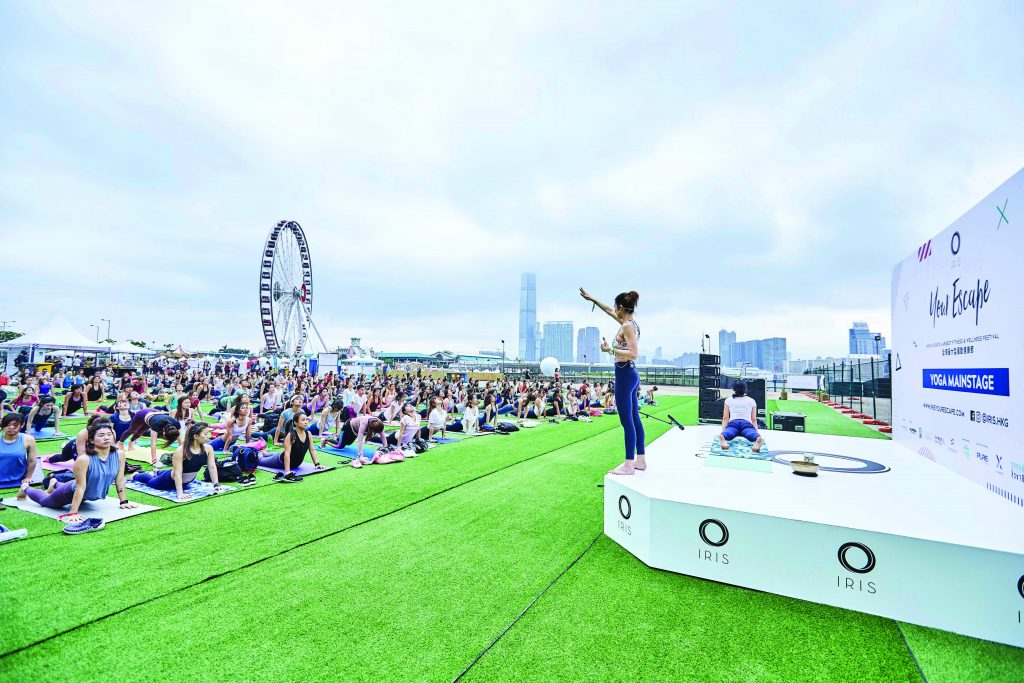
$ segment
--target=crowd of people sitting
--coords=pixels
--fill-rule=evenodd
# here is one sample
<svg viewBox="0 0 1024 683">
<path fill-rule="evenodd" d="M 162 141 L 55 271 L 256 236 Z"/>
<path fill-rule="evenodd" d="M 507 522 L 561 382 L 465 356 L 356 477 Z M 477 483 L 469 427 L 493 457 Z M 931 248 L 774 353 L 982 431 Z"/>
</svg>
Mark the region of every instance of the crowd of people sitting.
<svg viewBox="0 0 1024 683">
<path fill-rule="evenodd" d="M 615 410 L 613 383 L 569 383 L 528 378 L 474 381 L 453 374 L 445 379 L 425 377 L 416 372 L 345 376 L 333 373 L 317 376 L 296 370 L 276 370 L 259 364 L 243 367 L 238 363 L 196 368 L 154 363 L 140 372 L 115 377 L 100 369 L 87 378 L 82 372 L 19 373 L 0 386 L 0 419 L 4 428 L 0 451 L 0 479 L 24 476 L 19 497 L 30 496 L 42 505 L 72 505 L 72 516 L 77 516 L 80 501 L 116 482 L 124 506 L 123 483 L 126 475 L 151 488 L 176 492 L 178 500 L 188 500 L 186 488 L 204 466 L 213 485 L 219 487 L 217 453 L 234 455 L 243 471 L 239 484 L 253 484 L 258 465 L 280 470 L 274 480 L 289 483 L 303 480 L 296 471 L 308 457 L 316 469 L 321 469 L 317 449 L 354 449 L 348 460 L 352 467 L 400 461 L 417 455 L 454 432 L 466 435 L 511 431 L 537 420 L 590 420 L 592 416 Z M 74 461 L 71 474 L 47 478 L 42 489 L 29 488 L 38 438 L 60 438 L 62 419 L 87 417 L 86 424 L 68 436 L 60 454 L 50 456 L 50 462 Z M 124 454 L 136 452 L 141 444 L 148 447 L 152 472 L 127 462 Z M 656 386 L 640 395 L 641 402 L 654 403 Z"/>
</svg>

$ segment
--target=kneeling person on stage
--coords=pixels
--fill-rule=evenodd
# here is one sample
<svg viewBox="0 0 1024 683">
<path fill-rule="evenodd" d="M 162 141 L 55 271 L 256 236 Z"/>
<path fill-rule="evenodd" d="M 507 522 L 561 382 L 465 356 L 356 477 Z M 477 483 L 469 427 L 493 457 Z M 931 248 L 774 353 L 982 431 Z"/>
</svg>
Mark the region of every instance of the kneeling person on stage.
<svg viewBox="0 0 1024 683">
<path fill-rule="evenodd" d="M 719 437 L 720 445 L 723 450 L 729 450 L 728 442 L 740 436 L 753 443 L 753 452 L 760 452 L 764 440 L 757 431 L 756 423 L 757 406 L 755 400 L 746 395 L 746 384 L 742 381 L 738 381 L 733 384 L 734 395 L 726 399 L 723 414 L 723 430 Z"/>
</svg>

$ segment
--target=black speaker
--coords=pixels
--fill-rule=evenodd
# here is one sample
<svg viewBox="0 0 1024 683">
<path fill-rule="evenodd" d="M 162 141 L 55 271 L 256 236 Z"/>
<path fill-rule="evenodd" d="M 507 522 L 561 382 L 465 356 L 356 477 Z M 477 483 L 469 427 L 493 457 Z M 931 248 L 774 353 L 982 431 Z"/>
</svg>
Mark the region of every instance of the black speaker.
<svg viewBox="0 0 1024 683">
<path fill-rule="evenodd" d="M 717 366 L 721 364 L 721 360 L 719 355 L 711 354 L 705 354 L 701 353 L 699 357 L 699 365 L 703 367 L 704 366 Z"/>
<path fill-rule="evenodd" d="M 699 402 L 711 402 L 719 400 L 721 397 L 719 389 L 700 389 Z"/>
<path fill-rule="evenodd" d="M 718 366 L 700 366 L 700 375 L 703 377 L 716 377 L 720 375 L 720 370 Z"/>
<path fill-rule="evenodd" d="M 724 399 L 720 399 L 715 401 L 699 402 L 698 413 L 698 421 L 721 421 L 724 413 Z"/>
<path fill-rule="evenodd" d="M 699 385 L 701 389 L 715 389 L 719 388 L 719 376 L 713 376 L 711 377 L 701 377 Z"/>
</svg>

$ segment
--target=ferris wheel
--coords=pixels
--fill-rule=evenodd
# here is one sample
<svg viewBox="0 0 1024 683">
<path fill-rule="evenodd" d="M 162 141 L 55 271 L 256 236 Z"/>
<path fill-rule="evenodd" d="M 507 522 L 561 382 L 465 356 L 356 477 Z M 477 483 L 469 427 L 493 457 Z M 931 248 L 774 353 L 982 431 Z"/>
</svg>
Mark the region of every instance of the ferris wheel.
<svg viewBox="0 0 1024 683">
<path fill-rule="evenodd" d="M 309 248 L 303 230 L 297 222 L 282 220 L 270 230 L 262 255 L 260 274 L 260 306 L 262 326 L 268 353 L 275 355 L 279 354 L 301 356 L 305 348 L 308 334 L 307 325 L 312 327 L 325 351 L 326 347 L 311 317 L 313 297 L 311 266 Z"/>
</svg>

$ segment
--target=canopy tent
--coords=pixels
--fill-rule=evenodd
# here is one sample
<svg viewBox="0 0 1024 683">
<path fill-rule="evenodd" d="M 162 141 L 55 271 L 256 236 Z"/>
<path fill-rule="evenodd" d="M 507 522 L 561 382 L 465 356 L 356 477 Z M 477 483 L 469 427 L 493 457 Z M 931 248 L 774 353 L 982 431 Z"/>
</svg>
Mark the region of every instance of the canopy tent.
<svg viewBox="0 0 1024 683">
<path fill-rule="evenodd" d="M 160 352 L 146 348 L 142 348 L 129 344 L 116 344 L 110 347 L 110 353 L 117 354 L 155 355 Z"/>
<path fill-rule="evenodd" d="M 22 336 L 7 342 L 0 343 L 0 349 L 17 349 L 25 347 L 49 350 L 64 350 L 101 353 L 110 351 L 110 345 L 96 343 L 75 329 L 65 317 L 58 313 L 53 316 L 41 326 Z"/>
</svg>

